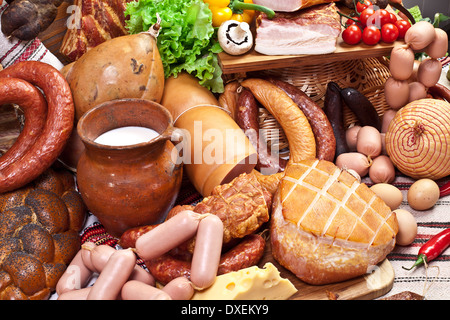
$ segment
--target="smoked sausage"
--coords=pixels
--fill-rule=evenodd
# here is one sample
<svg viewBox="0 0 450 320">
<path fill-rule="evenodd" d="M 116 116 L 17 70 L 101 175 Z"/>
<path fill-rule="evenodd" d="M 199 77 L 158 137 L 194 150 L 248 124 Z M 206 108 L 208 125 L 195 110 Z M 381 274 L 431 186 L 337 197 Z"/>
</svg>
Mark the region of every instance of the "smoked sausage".
<svg viewBox="0 0 450 320">
<path fill-rule="evenodd" d="M 66 80 L 58 70 L 49 64 L 37 61 L 23 61 L 15 64 L 1 71 L 0 72 L 0 78 L 18 78 L 26 81 L 41 89 L 46 97 L 48 110 L 45 124 L 43 129 L 36 141 L 28 150 L 23 157 L 6 167 L 0 170 L 0 193 L 14 190 L 27 184 L 35 179 L 52 165 L 64 148 L 66 143 L 70 136 L 74 125 L 74 104 L 71 90 Z"/>
<path fill-rule="evenodd" d="M 346 131 L 344 126 L 343 109 L 343 105 L 342 98 L 340 94 L 341 88 L 334 82 L 329 82 L 326 89 L 324 105 L 324 111 L 330 121 L 335 138 L 336 144 L 335 159 L 341 154 L 349 152 L 349 148 L 347 144 L 346 137 Z"/>
<path fill-rule="evenodd" d="M 275 173 L 283 171 L 287 164 L 287 160 L 272 155 L 267 145 L 260 136 L 260 130 L 258 110 L 258 105 L 256 100 L 251 91 L 243 87 L 242 90 L 237 100 L 236 109 L 236 122 L 246 135 L 253 146 L 257 150 L 258 156 L 258 161 L 255 167 L 257 170 L 261 171 L 261 169 L 270 170 L 267 172 Z"/>
<path fill-rule="evenodd" d="M 322 108 L 321 108 L 301 90 L 295 86 L 287 82 L 272 78 L 268 80 L 280 88 L 294 101 L 306 116 L 310 124 L 314 134 L 316 142 L 316 155 L 318 159 L 333 161 L 335 156 L 336 141 L 331 124 Z"/>
<path fill-rule="evenodd" d="M 20 79 L 8 78 L 0 78 L 0 105 L 5 104 L 17 104 L 24 113 L 25 122 L 21 132 L 12 146 L 0 157 L 0 171 L 20 158 L 35 142 L 44 127 L 47 111 L 47 103 L 42 93 L 37 88 L 26 81 Z"/>
<path fill-rule="evenodd" d="M 340 92 L 343 99 L 345 103 L 353 112 L 360 123 L 361 126 L 371 126 L 375 127 L 379 131 L 381 131 L 381 120 L 375 108 L 368 98 L 363 94 L 357 90 L 353 88 L 343 88 Z"/>
</svg>

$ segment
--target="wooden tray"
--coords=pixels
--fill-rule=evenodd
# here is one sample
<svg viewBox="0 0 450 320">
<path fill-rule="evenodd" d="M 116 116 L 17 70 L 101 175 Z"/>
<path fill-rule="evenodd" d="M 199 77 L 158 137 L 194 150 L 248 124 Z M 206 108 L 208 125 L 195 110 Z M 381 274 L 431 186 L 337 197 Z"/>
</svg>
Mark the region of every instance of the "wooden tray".
<svg viewBox="0 0 450 320">
<path fill-rule="evenodd" d="M 263 267 L 264 263 L 271 262 L 278 268 L 282 277 L 287 278 L 295 285 L 298 291 L 291 299 L 296 300 L 330 300 L 330 295 L 334 295 L 340 300 L 363 299 L 374 299 L 383 295 L 391 290 L 394 279 L 394 271 L 390 263 L 387 259 L 380 263 L 373 273 L 340 283 L 317 286 L 309 285 L 301 281 L 294 275 L 274 260 L 271 253 L 270 242 L 267 241 L 265 254 L 259 266 Z M 371 47 L 363 45 L 349 47 L 343 43 L 341 38 L 336 52 L 332 54 L 313 56 L 265 56 L 252 52 L 241 57 L 230 56 L 224 53 L 220 54 L 219 58 L 224 74 L 263 70 L 268 68 L 272 69 L 304 64 L 323 63 L 327 61 L 341 61 L 349 59 L 372 57 L 387 55 L 395 44 L 381 44 Z M 66 21 L 70 13 L 70 3 L 66 2 L 59 7 L 58 16 L 51 26 L 39 36 L 44 45 L 65 64 L 69 62 L 58 52 L 66 30 Z"/>
<path fill-rule="evenodd" d="M 289 279 L 299 291 L 291 297 L 290 300 L 333 300 L 333 295 L 338 300 L 369 300 L 377 298 L 389 292 L 393 286 L 395 275 L 393 268 L 390 262 L 386 259 L 376 266 L 373 272 L 350 280 L 333 284 L 321 285 L 310 285 L 301 281 L 291 272 L 279 264 L 272 256 L 271 251 L 270 241 L 266 241 L 266 246 L 265 253 L 259 265 L 262 269 L 265 263 L 270 262 L 276 266 L 280 272 L 281 277 Z"/>
<path fill-rule="evenodd" d="M 312 65 L 320 65 L 324 63 L 367 58 L 388 56 L 395 45 L 404 44 L 404 41 L 399 41 L 389 44 L 381 42 L 377 45 L 371 46 L 363 44 L 353 45 L 346 45 L 340 36 L 337 41 L 336 51 L 334 53 L 317 55 L 284 55 L 272 56 L 259 54 L 252 49 L 249 53 L 241 56 L 233 56 L 223 52 L 219 54 L 219 63 L 224 74 L 242 73 L 252 71 L 258 71 L 268 69 L 274 69 L 297 66 Z"/>
</svg>

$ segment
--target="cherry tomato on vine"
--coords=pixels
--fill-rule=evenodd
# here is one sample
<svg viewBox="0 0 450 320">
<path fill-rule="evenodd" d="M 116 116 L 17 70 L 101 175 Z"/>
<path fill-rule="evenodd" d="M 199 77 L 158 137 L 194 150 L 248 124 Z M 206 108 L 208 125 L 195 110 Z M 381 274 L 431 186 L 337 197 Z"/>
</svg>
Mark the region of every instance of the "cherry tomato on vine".
<svg viewBox="0 0 450 320">
<path fill-rule="evenodd" d="M 362 39 L 363 42 L 368 45 L 373 45 L 377 44 L 380 40 L 381 38 L 381 34 L 380 30 L 376 27 L 372 25 L 373 26 L 368 26 L 363 30 Z"/>
<path fill-rule="evenodd" d="M 359 14 L 360 13 L 367 8 L 373 6 L 372 2 L 369 0 L 358 0 L 356 3 L 356 10 Z"/>
<path fill-rule="evenodd" d="M 360 28 L 355 24 L 353 24 L 349 26 L 342 32 L 342 37 L 344 42 L 350 45 L 358 44 L 361 41 L 362 37 L 362 32 Z"/>
<path fill-rule="evenodd" d="M 375 13 L 375 10 L 371 7 L 369 7 L 365 9 L 361 12 L 359 19 L 360 22 L 365 26 L 369 17 Z"/>
<path fill-rule="evenodd" d="M 381 28 L 381 39 L 382 41 L 387 43 L 391 43 L 397 40 L 399 33 L 398 29 L 395 24 L 389 23 L 385 23 Z"/>
<path fill-rule="evenodd" d="M 390 23 L 396 24 L 395 23 L 397 20 L 397 16 L 393 13 L 391 12 L 389 13 L 390 17 Z"/>
<path fill-rule="evenodd" d="M 380 10 L 376 10 L 371 16 L 370 15 L 366 21 L 366 25 L 368 26 L 373 25 L 379 28 L 380 28 L 385 24 L 390 22 L 390 15 L 388 11 L 384 9 L 378 9 Z"/>
<path fill-rule="evenodd" d="M 396 21 L 395 24 L 397 27 L 399 32 L 398 39 L 403 39 L 407 30 L 411 27 L 411 25 L 409 21 L 401 19 L 400 19 Z"/>
</svg>

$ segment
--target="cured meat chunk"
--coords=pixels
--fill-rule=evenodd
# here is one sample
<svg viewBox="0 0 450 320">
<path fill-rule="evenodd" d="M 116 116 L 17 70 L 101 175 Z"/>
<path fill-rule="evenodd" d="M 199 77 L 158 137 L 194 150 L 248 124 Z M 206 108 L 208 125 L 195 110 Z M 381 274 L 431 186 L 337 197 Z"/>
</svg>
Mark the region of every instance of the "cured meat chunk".
<svg viewBox="0 0 450 320">
<path fill-rule="evenodd" d="M 65 56 L 71 61 L 75 61 L 90 49 L 110 39 L 128 34 L 125 25 L 125 14 L 126 4 L 132 0 L 106 0 L 102 1 L 96 0 L 75 0 L 74 6 L 77 8 L 72 16 L 68 19 L 68 29 L 63 39 L 60 51 Z"/>
<path fill-rule="evenodd" d="M 255 51 L 267 55 L 287 55 L 310 54 L 325 54 L 334 52 L 336 49 L 336 43 L 341 31 L 340 17 L 338 13 L 338 7 L 333 3 L 314 6 L 306 9 L 302 9 L 295 12 L 278 12 L 273 19 L 268 19 L 266 15 L 262 14 L 258 16 L 255 41 Z"/>
</svg>

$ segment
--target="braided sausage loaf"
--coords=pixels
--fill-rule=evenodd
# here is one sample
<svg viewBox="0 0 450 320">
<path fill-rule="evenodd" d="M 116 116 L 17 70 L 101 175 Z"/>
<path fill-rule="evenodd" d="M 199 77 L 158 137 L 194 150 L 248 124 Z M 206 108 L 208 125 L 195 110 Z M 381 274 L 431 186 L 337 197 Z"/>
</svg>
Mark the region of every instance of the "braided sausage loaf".
<svg viewBox="0 0 450 320">
<path fill-rule="evenodd" d="M 57 281 L 80 248 L 80 241 L 79 232 L 83 225 L 87 211 L 79 194 L 75 189 L 75 182 L 71 173 L 50 168 L 31 183 L 26 186 L 11 192 L 0 194 L 0 300 L 25 299 L 40 300 L 47 299 L 55 289 Z"/>
</svg>

